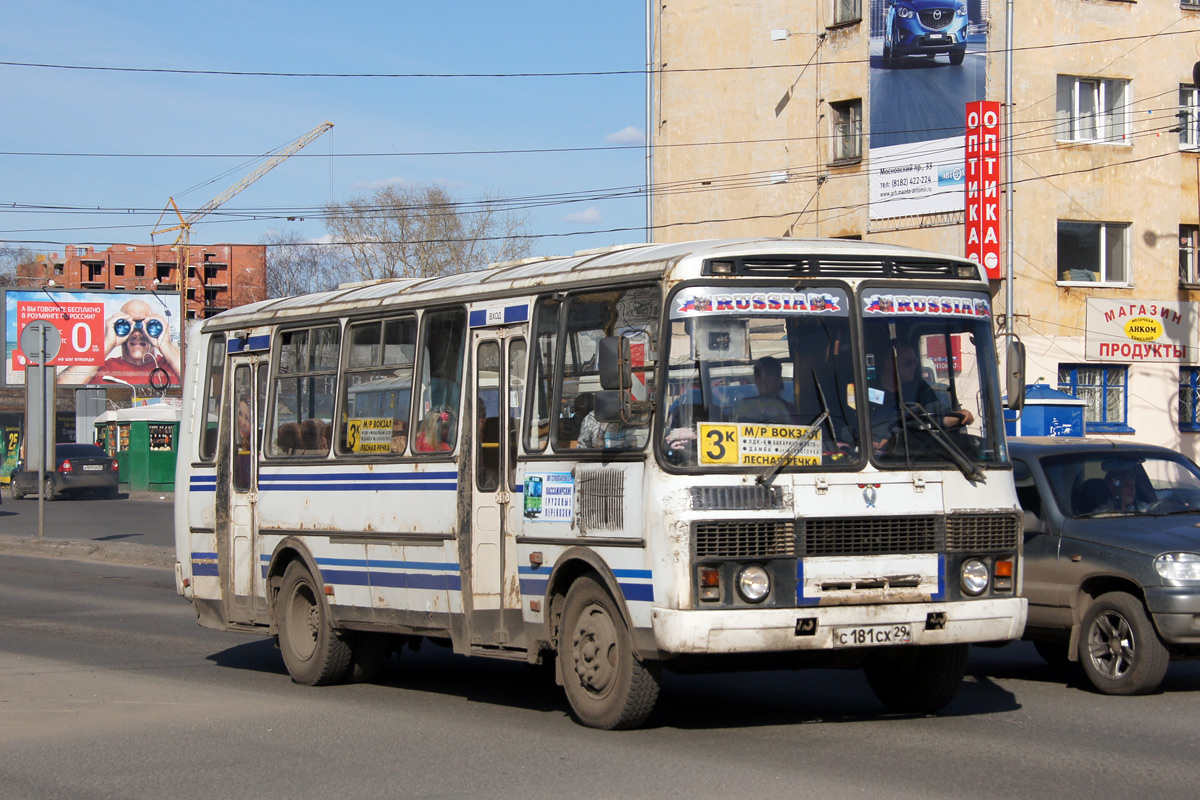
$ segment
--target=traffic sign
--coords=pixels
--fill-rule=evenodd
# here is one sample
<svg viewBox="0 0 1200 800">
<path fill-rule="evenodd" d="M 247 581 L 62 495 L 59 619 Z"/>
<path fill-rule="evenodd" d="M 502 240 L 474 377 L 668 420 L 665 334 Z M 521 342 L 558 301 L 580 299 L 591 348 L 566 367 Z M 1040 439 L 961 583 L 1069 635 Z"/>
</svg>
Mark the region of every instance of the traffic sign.
<svg viewBox="0 0 1200 800">
<path fill-rule="evenodd" d="M 39 319 L 27 323 L 21 332 L 19 339 L 20 348 L 30 364 L 45 364 L 53 360 L 58 355 L 62 342 L 61 336 L 56 326 L 48 321 Z"/>
</svg>

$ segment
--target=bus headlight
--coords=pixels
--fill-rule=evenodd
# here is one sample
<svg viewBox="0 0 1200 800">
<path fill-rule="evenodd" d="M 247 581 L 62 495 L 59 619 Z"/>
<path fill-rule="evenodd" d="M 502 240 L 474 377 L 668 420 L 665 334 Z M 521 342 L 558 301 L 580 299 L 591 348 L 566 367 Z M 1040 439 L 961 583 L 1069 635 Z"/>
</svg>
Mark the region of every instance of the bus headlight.
<svg viewBox="0 0 1200 800">
<path fill-rule="evenodd" d="M 1173 581 L 1200 581 L 1200 554 L 1188 552 L 1171 552 L 1159 555 L 1154 562 L 1154 566 L 1159 575 L 1165 579 Z"/>
<path fill-rule="evenodd" d="M 749 603 L 758 603 L 767 597 L 770 591 L 770 579 L 768 573 L 762 566 L 752 565 L 744 568 L 738 573 L 737 582 L 738 593 Z"/>
<path fill-rule="evenodd" d="M 980 559 L 968 559 L 961 566 L 961 587 L 964 593 L 973 596 L 978 596 L 986 590 L 989 580 L 989 569 Z"/>
</svg>

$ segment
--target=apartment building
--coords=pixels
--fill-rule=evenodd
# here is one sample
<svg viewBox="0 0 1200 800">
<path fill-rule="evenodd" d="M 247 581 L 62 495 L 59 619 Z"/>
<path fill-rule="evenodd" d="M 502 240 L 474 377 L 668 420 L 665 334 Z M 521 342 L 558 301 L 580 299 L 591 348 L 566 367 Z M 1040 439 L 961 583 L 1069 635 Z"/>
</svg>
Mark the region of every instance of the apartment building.
<svg viewBox="0 0 1200 800">
<path fill-rule="evenodd" d="M 56 254 L 20 268 L 14 288 L 31 288 L 43 286 L 51 280 L 66 290 L 155 291 L 178 293 L 182 287 L 186 291 L 183 305 L 188 319 L 207 318 L 230 308 L 266 299 L 266 249 L 264 245 L 220 244 L 190 246 L 186 273 L 181 280 L 178 254 L 171 245 L 116 245 L 100 250 L 90 246 L 69 246 L 61 256 Z"/>
<path fill-rule="evenodd" d="M 657 241 L 744 235 L 855 237 L 965 255 L 963 167 L 965 103 L 1006 100 L 1005 75 L 1011 58 L 1011 126 L 1005 131 L 1013 168 L 1001 180 L 1012 201 L 1012 241 L 1002 243 L 1013 264 L 1013 329 L 1027 345 L 1029 378 L 1084 399 L 1089 435 L 1119 436 L 1176 447 L 1194 457 L 1200 455 L 1200 258 L 1200 95 L 1191 74 L 1200 53 L 1200 3 L 1171 0 L 1014 0 L 1011 48 L 1005 30 L 1007 4 L 998 0 L 726 0 L 682 0 L 653 6 L 653 58 L 658 68 L 651 88 L 652 223 Z M 1005 283 L 992 281 L 998 318 L 1007 316 Z"/>
</svg>

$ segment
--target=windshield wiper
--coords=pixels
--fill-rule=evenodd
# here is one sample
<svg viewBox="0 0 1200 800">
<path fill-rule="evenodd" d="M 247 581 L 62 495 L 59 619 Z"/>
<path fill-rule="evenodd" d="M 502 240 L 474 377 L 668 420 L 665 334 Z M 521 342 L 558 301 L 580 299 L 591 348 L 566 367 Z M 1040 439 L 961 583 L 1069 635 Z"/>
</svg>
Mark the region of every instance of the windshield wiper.
<svg viewBox="0 0 1200 800">
<path fill-rule="evenodd" d="M 969 480 L 980 482 L 986 482 L 985 474 L 950 438 L 925 409 L 918 402 L 901 402 L 901 409 L 906 416 L 910 416 L 915 425 L 915 430 L 929 434 L 930 439 L 939 445 L 952 461 Z M 901 426 L 905 433 L 906 456 L 911 464 L 911 456 L 908 451 L 907 432 L 909 428 L 907 422 Z"/>
<path fill-rule="evenodd" d="M 778 459 L 760 473 L 755 481 L 761 485 L 769 484 L 782 468 L 809 442 L 819 433 L 821 426 L 830 418 L 827 410 L 822 412 L 813 423 L 805 434 L 793 442 L 784 453 L 780 455 Z"/>
</svg>

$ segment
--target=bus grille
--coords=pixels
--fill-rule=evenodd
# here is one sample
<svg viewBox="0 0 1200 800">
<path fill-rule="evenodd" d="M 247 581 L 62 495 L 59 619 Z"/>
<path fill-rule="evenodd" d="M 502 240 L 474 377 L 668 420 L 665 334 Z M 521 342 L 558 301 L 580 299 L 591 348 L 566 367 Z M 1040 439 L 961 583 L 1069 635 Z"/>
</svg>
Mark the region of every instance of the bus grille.
<svg viewBox="0 0 1200 800">
<path fill-rule="evenodd" d="M 1020 520 L 1015 514 L 957 514 L 946 517 L 939 515 L 889 517 L 816 518 L 792 520 L 731 520 L 696 522 L 692 534 L 695 555 L 700 558 L 759 558 L 800 556 L 804 557 L 908 554 L 913 553 L 1011 551 L 1019 549 Z"/>
<path fill-rule="evenodd" d="M 1005 550 L 1017 550 L 1020 533 L 1019 521 L 1015 514 L 961 514 L 947 517 L 946 550 L 952 552 Z"/>
<path fill-rule="evenodd" d="M 906 516 L 902 517 L 886 517 L 807 519 L 802 520 L 802 552 L 804 556 L 868 555 L 937 552 L 942 527 L 940 516 Z"/>
<path fill-rule="evenodd" d="M 758 558 L 795 556 L 795 524 L 790 520 L 765 520 L 757 521 L 731 520 L 702 522 L 695 523 L 693 530 L 693 540 L 696 556 L 700 558 L 726 557 L 731 558 Z"/>
</svg>

